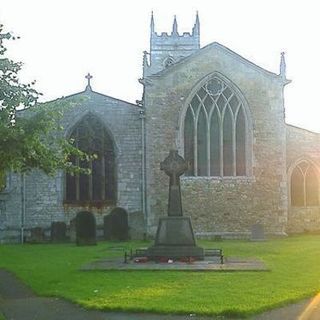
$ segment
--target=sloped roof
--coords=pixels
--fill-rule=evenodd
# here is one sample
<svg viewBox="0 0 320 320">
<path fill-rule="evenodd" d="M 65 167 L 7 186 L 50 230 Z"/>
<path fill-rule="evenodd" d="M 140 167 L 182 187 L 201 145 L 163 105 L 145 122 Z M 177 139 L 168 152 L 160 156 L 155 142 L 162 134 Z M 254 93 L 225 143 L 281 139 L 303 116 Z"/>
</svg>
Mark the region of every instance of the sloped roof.
<svg viewBox="0 0 320 320">
<path fill-rule="evenodd" d="M 62 96 L 62 100 L 64 98 L 66 99 L 78 96 L 85 95 L 97 95 L 101 97 L 105 98 L 109 100 L 126 104 L 133 107 L 140 107 L 136 104 L 134 104 L 127 101 L 116 98 L 100 93 L 93 90 L 87 90 L 86 88 L 86 90 L 79 92 L 63 97 Z"/>
<path fill-rule="evenodd" d="M 184 64 L 189 62 L 191 60 L 209 50 L 215 48 L 222 51 L 227 54 L 232 56 L 236 59 L 252 68 L 261 73 L 267 76 L 274 78 L 279 78 L 280 80 L 280 75 L 277 74 L 267 70 L 261 67 L 250 61 L 228 48 L 217 42 L 213 42 L 201 48 L 195 52 L 188 56 L 182 59 L 176 63 L 170 66 L 169 67 L 147 77 L 158 77 L 168 73 L 172 71 L 177 67 Z M 289 80 L 285 80 L 286 84 L 287 83 L 291 82 Z"/>
<path fill-rule="evenodd" d="M 314 131 L 307 129 L 294 125 L 286 123 L 284 124 L 288 127 L 292 127 L 291 128 L 306 132 L 307 133 L 309 133 L 317 135 L 320 137 L 320 132 Z"/>
</svg>

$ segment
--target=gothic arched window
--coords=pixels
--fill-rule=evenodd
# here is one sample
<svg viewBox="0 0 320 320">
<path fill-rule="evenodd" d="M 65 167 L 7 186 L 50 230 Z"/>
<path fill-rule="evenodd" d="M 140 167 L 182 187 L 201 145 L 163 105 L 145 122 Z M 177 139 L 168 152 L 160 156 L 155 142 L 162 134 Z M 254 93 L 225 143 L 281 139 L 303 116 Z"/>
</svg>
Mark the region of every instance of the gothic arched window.
<svg viewBox="0 0 320 320">
<path fill-rule="evenodd" d="M 171 56 L 169 56 L 165 58 L 163 63 L 165 68 L 166 68 L 174 64 L 175 62 L 174 58 Z"/>
<path fill-rule="evenodd" d="M 296 207 L 313 206 L 319 206 L 319 182 L 316 170 L 314 166 L 307 161 L 301 161 L 293 170 L 291 176 L 291 205 Z"/>
<path fill-rule="evenodd" d="M 190 164 L 190 168 L 186 175 L 193 176 L 244 176 L 248 174 L 247 162 L 247 154 L 246 150 L 248 141 L 247 133 L 248 123 L 243 103 L 239 96 L 233 88 L 217 76 L 212 76 L 201 86 L 190 100 L 184 121 L 184 157 Z"/>
<path fill-rule="evenodd" d="M 80 121 L 71 133 L 70 138 L 74 139 L 76 146 L 81 150 L 89 154 L 96 154 L 98 158 L 88 162 L 79 160 L 76 156 L 71 159 L 72 163 L 83 168 L 90 168 L 91 175 L 82 174 L 72 175 L 66 173 L 66 180 L 65 201 L 68 203 L 80 203 L 95 205 L 99 205 L 106 202 L 114 202 L 116 197 L 115 164 L 115 160 L 114 149 L 112 140 L 105 127 L 95 115 L 88 114 Z"/>
</svg>

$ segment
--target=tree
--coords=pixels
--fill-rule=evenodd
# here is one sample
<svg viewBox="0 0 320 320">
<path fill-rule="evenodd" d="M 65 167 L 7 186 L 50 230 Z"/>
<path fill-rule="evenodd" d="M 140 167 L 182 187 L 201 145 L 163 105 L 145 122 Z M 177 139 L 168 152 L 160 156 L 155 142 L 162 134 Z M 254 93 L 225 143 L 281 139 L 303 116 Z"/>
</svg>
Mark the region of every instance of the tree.
<svg viewBox="0 0 320 320">
<path fill-rule="evenodd" d="M 72 155 L 88 160 L 90 157 L 72 145 L 72 141 L 68 140 L 63 137 L 60 121 L 65 111 L 75 106 L 76 102 L 64 99 L 59 99 L 49 103 L 40 104 L 38 101 L 40 94 L 34 87 L 34 82 L 30 84 L 24 84 L 19 81 L 18 74 L 22 67 L 22 63 L 13 61 L 6 57 L 6 48 L 3 42 L 16 39 L 9 33 L 4 33 L 2 24 L 0 26 L 0 191 L 4 181 L 3 176 L 6 171 L 22 172 L 26 172 L 36 168 L 43 170 L 47 174 L 52 175 L 59 169 L 65 169 L 71 172 L 85 171 L 73 165 L 69 160 Z"/>
</svg>

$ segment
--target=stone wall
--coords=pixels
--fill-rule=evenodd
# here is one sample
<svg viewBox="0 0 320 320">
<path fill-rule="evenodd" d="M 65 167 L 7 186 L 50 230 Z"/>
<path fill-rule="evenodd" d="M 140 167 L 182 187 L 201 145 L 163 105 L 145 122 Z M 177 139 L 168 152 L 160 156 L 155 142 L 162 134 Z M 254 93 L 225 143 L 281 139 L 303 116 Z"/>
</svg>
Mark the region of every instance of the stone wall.
<svg viewBox="0 0 320 320">
<path fill-rule="evenodd" d="M 295 207 L 291 206 L 290 195 L 290 187 L 291 173 L 297 163 L 301 160 L 305 160 L 311 162 L 317 169 L 319 184 L 320 182 L 320 134 L 316 133 L 300 128 L 289 125 L 287 125 L 287 161 L 288 183 L 288 224 L 287 229 L 288 233 L 296 233 L 320 231 L 320 206 L 306 207 Z"/>
<path fill-rule="evenodd" d="M 156 229 L 158 218 L 167 212 L 168 179 L 160 169 L 160 162 L 164 160 L 171 148 L 178 148 L 180 154 L 183 155 L 181 124 L 190 92 L 205 77 L 214 72 L 221 74 L 235 85 L 247 101 L 252 121 L 248 135 L 252 139 L 247 148 L 251 148 L 251 174 L 244 178 L 190 177 L 182 178 L 183 205 L 185 213 L 193 218 L 195 231 L 199 234 L 232 233 L 248 233 L 252 224 L 263 223 L 268 233 L 283 234 L 287 218 L 287 194 L 284 111 L 283 106 L 283 89 L 284 83 L 280 77 L 256 66 L 219 44 L 214 43 L 200 50 L 183 61 L 147 79 L 149 85 L 145 85 L 147 170 L 147 200 L 149 233 L 153 234 Z"/>
<path fill-rule="evenodd" d="M 117 192 L 117 199 L 116 204 L 100 208 L 82 207 L 72 204 L 64 204 L 64 185 L 65 176 L 63 172 L 59 172 L 56 177 L 49 177 L 38 170 L 33 171 L 25 177 L 25 229 L 38 226 L 48 229 L 53 221 L 63 221 L 67 223 L 81 210 L 90 210 L 95 214 L 98 226 L 103 224 L 103 215 L 108 214 L 115 206 L 124 208 L 128 211 L 130 224 L 130 212 L 134 213 L 132 233 L 136 235 L 137 218 L 142 229 L 144 225 L 141 203 L 141 182 L 141 126 L 140 111 L 137 106 L 87 90 L 71 97 L 77 101 L 77 105 L 66 114 L 63 121 L 66 136 L 71 132 L 73 128 L 83 116 L 90 112 L 97 116 L 105 125 L 114 141 L 116 158 Z M 1 220 L 0 237 L 4 241 L 10 237 L 17 239 L 20 233 L 22 202 L 21 181 L 19 176 L 13 175 L 7 195 L 1 192 L 0 197 L 5 197 L 5 213 L 0 213 Z M 140 228 L 138 233 L 142 233 Z"/>
<path fill-rule="evenodd" d="M 21 176 L 16 174 L 8 173 L 7 176 L 7 184 L 6 189 L 2 192 L 0 194 L 0 243 L 7 242 L 15 242 L 19 241 L 20 230 L 21 224 L 21 214 L 22 210 L 21 201 Z"/>
</svg>

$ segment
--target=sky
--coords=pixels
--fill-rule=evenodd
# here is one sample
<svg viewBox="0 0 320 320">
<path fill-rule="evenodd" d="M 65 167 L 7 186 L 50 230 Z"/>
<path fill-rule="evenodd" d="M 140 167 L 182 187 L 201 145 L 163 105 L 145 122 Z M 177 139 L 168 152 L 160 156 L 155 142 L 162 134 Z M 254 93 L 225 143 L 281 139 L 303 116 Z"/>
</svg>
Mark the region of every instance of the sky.
<svg viewBox="0 0 320 320">
<path fill-rule="evenodd" d="M 197 10 L 199 12 L 201 29 L 201 46 L 217 41 L 252 62 L 274 73 L 279 73 L 280 54 L 283 50 L 286 54 L 287 76 L 293 82 L 285 87 L 285 103 L 287 123 L 320 133 L 320 104 L 318 96 L 318 76 L 320 69 L 320 41 L 319 34 L 320 26 L 319 11 L 316 0 L 192 0 L 112 0 L 0 0 L 0 23 L 5 26 L 5 31 L 9 31 L 22 38 L 8 44 L 8 56 L 14 60 L 25 62 L 20 77 L 23 82 L 36 81 L 36 89 L 42 93 L 45 101 L 83 91 L 86 85 L 85 75 L 89 72 L 93 75 L 91 82 L 93 90 L 133 103 L 141 99 L 142 87 L 137 81 L 142 75 L 142 55 L 144 50 L 149 51 L 149 30 L 151 10 L 154 13 L 156 32 L 171 31 L 173 16 L 177 15 L 179 32 L 191 32 Z"/>
</svg>

